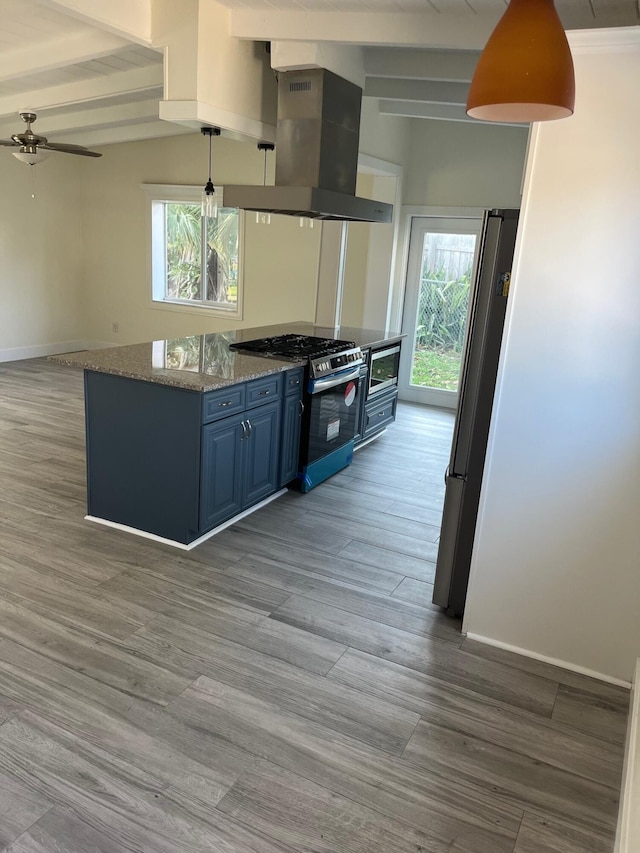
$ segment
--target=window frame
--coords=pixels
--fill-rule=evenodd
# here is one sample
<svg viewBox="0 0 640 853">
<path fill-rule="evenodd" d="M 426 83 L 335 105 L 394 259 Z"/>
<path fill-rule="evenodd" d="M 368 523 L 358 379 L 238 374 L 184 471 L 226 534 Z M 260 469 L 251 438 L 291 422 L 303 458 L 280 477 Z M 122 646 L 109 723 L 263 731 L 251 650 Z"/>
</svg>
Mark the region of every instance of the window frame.
<svg viewBox="0 0 640 853">
<path fill-rule="evenodd" d="M 235 304 L 209 302 L 202 300 L 186 300 L 169 298 L 166 294 L 166 243 L 165 202 L 190 203 L 201 205 L 202 186 L 184 185 L 142 184 L 145 193 L 147 208 L 147 227 L 149 298 L 150 307 L 162 310 L 167 310 L 243 320 L 244 283 L 245 212 L 238 209 L 238 258 L 237 299 Z M 216 187 L 219 207 L 224 207 L 224 187 Z"/>
</svg>

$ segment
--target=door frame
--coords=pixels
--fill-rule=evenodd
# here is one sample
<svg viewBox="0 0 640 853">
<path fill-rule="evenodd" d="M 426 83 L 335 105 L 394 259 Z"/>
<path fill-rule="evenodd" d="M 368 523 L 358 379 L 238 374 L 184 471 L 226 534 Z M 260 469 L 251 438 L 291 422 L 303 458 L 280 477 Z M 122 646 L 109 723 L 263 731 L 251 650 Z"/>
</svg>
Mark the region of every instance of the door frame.
<svg viewBox="0 0 640 853">
<path fill-rule="evenodd" d="M 478 239 L 481 234 L 483 218 L 486 212 L 486 208 L 404 207 L 403 212 L 403 234 L 404 279 L 402 293 L 402 302 L 396 308 L 396 316 L 405 336 L 401 354 L 398 389 L 400 399 L 456 410 L 459 394 L 456 392 L 410 385 L 411 369 L 414 349 L 415 317 L 419 292 L 419 276 L 422 253 L 416 250 L 412 252 L 411 237 L 418 220 L 425 219 L 436 220 L 440 223 L 449 220 L 458 224 L 465 219 L 477 223 Z M 479 244 L 477 244 L 474 265 L 474 276 L 478 257 Z"/>
</svg>

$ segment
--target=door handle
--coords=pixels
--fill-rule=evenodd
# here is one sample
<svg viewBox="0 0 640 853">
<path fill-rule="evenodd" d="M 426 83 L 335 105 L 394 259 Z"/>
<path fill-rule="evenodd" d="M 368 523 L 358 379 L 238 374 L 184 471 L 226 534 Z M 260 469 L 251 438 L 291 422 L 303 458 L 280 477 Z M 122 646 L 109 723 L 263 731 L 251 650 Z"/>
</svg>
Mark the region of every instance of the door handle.
<svg viewBox="0 0 640 853">
<path fill-rule="evenodd" d="M 311 394 L 315 394 L 348 382 L 355 379 L 359 376 L 360 367 L 358 366 L 351 370 L 346 370 L 325 378 L 314 380 L 311 389 Z"/>
</svg>

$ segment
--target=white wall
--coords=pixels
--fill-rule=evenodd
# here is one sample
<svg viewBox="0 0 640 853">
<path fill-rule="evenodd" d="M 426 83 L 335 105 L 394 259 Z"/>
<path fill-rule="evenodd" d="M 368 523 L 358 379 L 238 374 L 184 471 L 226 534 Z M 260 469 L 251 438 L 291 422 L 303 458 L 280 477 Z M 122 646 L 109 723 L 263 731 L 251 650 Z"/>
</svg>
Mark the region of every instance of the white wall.
<svg viewBox="0 0 640 853">
<path fill-rule="evenodd" d="M 391 163 L 403 165 L 407 163 L 409 155 L 410 138 L 412 131 L 412 122 L 404 118 L 379 115 L 377 99 L 364 97 L 362 101 L 359 152 Z"/>
<path fill-rule="evenodd" d="M 152 304 L 150 300 L 149 258 L 146 199 L 140 184 L 151 183 L 202 185 L 206 178 L 208 143 L 201 135 L 195 134 L 136 143 L 105 146 L 103 159 L 86 164 L 84 185 L 85 291 L 86 295 L 85 336 L 95 341 L 125 343 L 246 326 L 254 326 L 299 319 L 312 321 L 315 309 L 320 228 L 300 228 L 298 218 L 274 216 L 270 226 L 257 226 L 254 214 L 246 213 L 244 320 L 217 318 L 203 309 L 191 311 Z M 222 136 L 213 142 L 213 183 L 262 183 L 263 157 L 253 144 L 236 142 Z M 112 333 L 112 322 L 119 323 L 120 333 Z"/>
<path fill-rule="evenodd" d="M 415 206 L 519 207 L 523 168 L 529 129 L 468 122 L 454 122 L 414 119 L 411 124 L 408 166 L 405 176 L 404 204 Z"/>
<path fill-rule="evenodd" d="M 617 679 L 630 680 L 640 645 L 640 386 L 637 375 L 640 363 L 640 161 L 637 143 L 640 133 L 640 103 L 636 94 L 640 73 L 640 30 L 575 33 L 573 44 L 610 44 L 617 37 L 624 47 L 575 47 L 577 102 L 573 118 L 538 126 L 530 152 L 524 213 L 515 268 L 477 534 L 465 623 L 468 632 Z"/>
<path fill-rule="evenodd" d="M 358 195 L 368 198 L 374 198 L 394 205 L 393 223 L 348 223 L 348 231 L 341 321 L 343 325 L 374 329 L 385 329 L 387 322 L 388 298 L 392 276 L 393 246 L 395 230 L 394 224 L 400 214 L 396 200 L 397 178 L 359 173 L 356 190 Z"/>
<path fill-rule="evenodd" d="M 8 149 L 2 149 L 0 161 L 0 357 L 1 361 L 41 354 L 43 345 L 50 351 L 63 351 L 82 334 L 81 299 L 81 258 L 82 254 L 80 196 L 81 158 L 52 153 L 48 159 L 35 167 L 31 167 L 13 158 Z M 37 198 L 30 197 L 34 190 Z"/>
<path fill-rule="evenodd" d="M 397 184 L 396 178 L 359 171 L 356 192 L 361 196 L 389 202 L 394 205 L 393 224 L 349 223 L 348 232 L 341 320 L 343 325 L 385 329 L 387 320 L 388 293 L 395 277 L 400 282 L 402 278 L 392 266 L 395 259 L 393 245 L 400 213 L 395 193 Z M 404 174 L 399 180 L 401 192 L 410 149 L 412 122 L 406 118 L 379 116 L 377 99 L 363 98 L 362 104 L 360 138 L 360 153 L 376 160 L 382 170 L 384 163 L 400 167 Z"/>
</svg>

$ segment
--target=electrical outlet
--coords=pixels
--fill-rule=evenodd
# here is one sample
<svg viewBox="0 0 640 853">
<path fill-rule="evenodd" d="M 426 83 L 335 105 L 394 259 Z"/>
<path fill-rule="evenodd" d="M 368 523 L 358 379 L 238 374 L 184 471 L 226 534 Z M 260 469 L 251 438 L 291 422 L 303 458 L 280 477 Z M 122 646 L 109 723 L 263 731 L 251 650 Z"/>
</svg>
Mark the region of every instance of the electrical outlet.
<svg viewBox="0 0 640 853">
<path fill-rule="evenodd" d="M 113 322 L 112 325 L 112 332 L 114 333 L 118 333 L 119 331 L 119 323 L 117 322 Z"/>
</svg>

